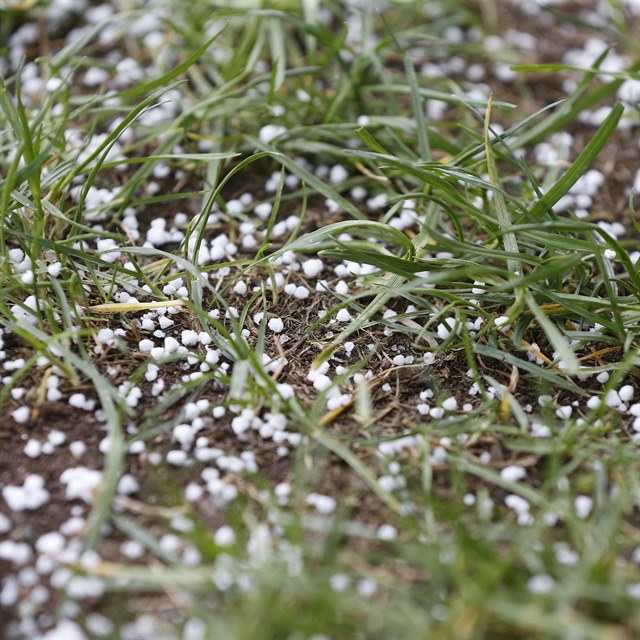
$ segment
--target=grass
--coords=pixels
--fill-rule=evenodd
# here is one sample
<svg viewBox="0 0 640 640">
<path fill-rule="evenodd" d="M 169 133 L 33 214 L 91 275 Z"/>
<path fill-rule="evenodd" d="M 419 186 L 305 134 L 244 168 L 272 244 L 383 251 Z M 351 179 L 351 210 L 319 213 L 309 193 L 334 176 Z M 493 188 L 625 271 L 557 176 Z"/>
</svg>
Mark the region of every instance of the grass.
<svg viewBox="0 0 640 640">
<path fill-rule="evenodd" d="M 7 415 L 20 404 L 11 392 L 28 385 L 32 421 L 44 407 L 48 378 L 57 374 L 66 393 L 78 390 L 98 399 L 109 447 L 102 461 L 104 477 L 81 539 L 84 551 L 100 550 L 99 564 L 70 563 L 75 572 L 101 578 L 104 594 L 91 604 L 125 629 L 150 609 L 158 637 L 272 638 L 630 638 L 639 628 L 637 563 L 640 458 L 630 416 L 602 403 L 587 409 L 586 400 L 630 384 L 638 392 L 640 285 L 635 236 L 616 237 L 588 218 L 553 209 L 621 135 L 623 119 L 638 118 L 637 108 L 614 101 L 623 80 L 638 78 L 640 53 L 623 19 L 609 25 L 632 63 L 623 71 L 602 74 L 607 51 L 590 68 L 553 64 L 515 66 L 524 75 L 574 73 L 575 88 L 561 103 L 541 97 L 527 113 L 517 103 L 533 90 L 523 81 L 501 94 L 474 97 L 456 75 L 428 79 L 416 72 L 415 60 L 453 56 L 494 63 L 480 42 L 451 41 L 447 28 L 495 29 L 501 15 L 491 1 L 480 14 L 467 2 L 432 3 L 440 12 L 425 20 L 423 3 L 395 3 L 381 17 L 368 2 L 350 11 L 339 2 L 275 2 L 163 3 L 161 49 L 139 48 L 140 63 L 158 58 L 153 76 L 108 94 L 84 89 L 80 78 L 97 62 L 110 69 L 109 59 L 87 57 L 83 49 L 112 25 L 126 44 L 129 25 L 145 10 L 122 11 L 38 63 L 47 75 L 64 81 L 38 101 L 25 94 L 24 67 L 0 79 L 0 315 L 7 358 L 19 363 L 4 375 L 0 401 Z M 205 464 L 182 468 L 145 464 L 137 502 L 124 503 L 116 488 L 123 474 L 135 469 L 126 452 L 135 442 L 166 453 L 173 427 L 189 421 L 189 405 L 201 398 L 228 409 L 219 446 L 236 449 L 230 418 L 244 409 L 255 415 L 284 414 L 289 431 L 302 435 L 283 475 L 272 466 L 231 479 L 239 495 L 214 514 L 184 499 L 184 487 Z M 229 367 L 210 366 L 189 377 L 185 354 L 171 353 L 159 364 L 177 384 L 155 399 L 145 379 L 151 360 L 137 349 L 140 331 L 134 320 L 160 306 L 175 308 L 179 327 L 204 331 Z M 335 265 L 345 261 L 372 266 L 370 273 L 350 278 L 350 293 L 312 292 L 307 302 L 293 301 L 273 284 L 290 252 Z M 201 261 L 210 238 L 222 231 L 237 240 L 262 200 L 274 206 L 258 246 L 215 261 Z M 144 221 L 189 210 L 180 238 L 161 249 L 143 245 L 126 222 L 133 208 Z M 553 167 L 537 163 L 530 149 L 561 131 L 585 131 L 589 140 Z M 349 340 L 357 347 L 329 388 L 317 394 L 302 383 L 311 365 L 334 364 Z M 451 395 L 471 410 L 427 417 L 413 410 L 425 388 L 432 390 L 434 407 Z M 142 544 L 143 562 L 108 554 L 106 526 Z M 178 518 L 191 522 L 181 534 L 187 549 L 197 550 L 197 564 L 161 542 Z M 314 491 L 338 499 L 334 515 L 314 515 L 305 500 Z M 386 207 L 374 213 L 351 197 L 354 186 L 386 196 Z M 312 171 L 320 163 L 348 167 L 348 179 L 335 184 Z M 289 343 L 275 343 L 267 322 L 274 313 L 288 319 Z M 579 118 L 605 104 L 611 110 L 597 128 L 586 128 Z M 110 349 L 101 349 L 97 333 L 106 327 L 126 329 Z M 423 113 L 433 99 L 447 102 L 447 118 L 431 121 Z M 42 6 L 1 11 L 17 25 L 43 8 Z M 255 185 L 257 199 L 240 212 L 229 202 Z M 215 543 L 214 531 L 226 523 L 235 531 L 231 546 Z M 513 463 L 527 469 L 526 480 L 515 481 L 499 471 Z M 243 277 L 260 286 L 242 299 L 232 289 Z M 326 402 L 335 388 L 351 389 L 351 396 L 335 408 Z M 293 213 L 299 218 L 284 238 L 275 233 L 277 223 Z M 395 223 L 410 200 L 415 223 L 406 230 Z M 177 184 L 154 177 L 165 165 L 183 173 Z M 531 505 L 521 512 L 505 507 L 505 496 L 516 495 Z M 285 503 L 273 491 L 286 476 L 292 489 Z M 265 192 L 263 173 L 281 175 L 276 190 Z M 20 453 L 22 427 L 10 429 L 9 443 Z M 267 124 L 284 127 L 271 141 L 258 134 Z M 258 457 L 273 455 L 273 447 L 249 440 Z M 146 391 L 138 407 L 127 395 L 136 384 Z M 345 308 L 353 317 L 350 323 L 327 324 Z M 187 291 L 183 296 L 165 288 L 179 277 Z M 581 518 L 575 505 L 587 497 L 593 508 Z M 69 596 L 52 599 L 62 619 Z M 414 354 L 413 362 L 391 364 L 399 353 Z M 337 215 L 326 213 L 326 199 L 336 204 Z M 280 382 L 293 384 L 295 395 L 285 393 Z M 594 381 L 603 371 L 611 375 L 603 385 Z M 433 353 L 435 364 L 423 365 L 423 355 Z M 203 351 L 188 356 L 205 364 Z M 477 396 L 463 397 L 474 382 Z M 84 623 L 89 606 L 75 618 Z"/>
</svg>

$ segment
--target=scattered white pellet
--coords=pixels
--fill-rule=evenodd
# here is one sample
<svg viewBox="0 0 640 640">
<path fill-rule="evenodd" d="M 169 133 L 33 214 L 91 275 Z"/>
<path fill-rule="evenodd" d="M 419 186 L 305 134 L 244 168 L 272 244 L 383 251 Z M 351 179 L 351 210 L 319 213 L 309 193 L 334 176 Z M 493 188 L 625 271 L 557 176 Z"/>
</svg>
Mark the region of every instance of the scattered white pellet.
<svg viewBox="0 0 640 640">
<path fill-rule="evenodd" d="M 528 501 L 520 496 L 515 494 L 510 494 L 506 496 L 504 501 L 506 506 L 511 509 L 517 513 L 529 513 L 530 505 Z"/>
<path fill-rule="evenodd" d="M 50 494 L 44 487 L 44 479 L 40 476 L 36 474 L 31 474 L 26 477 L 22 486 L 18 486 L 8 485 L 2 488 L 2 494 L 6 503 L 12 511 L 36 510 L 49 500 Z"/>
<path fill-rule="evenodd" d="M 517 465 L 510 465 L 503 468 L 500 473 L 501 478 L 507 481 L 514 482 L 521 480 L 526 477 L 526 471 L 524 467 Z"/>
<path fill-rule="evenodd" d="M 446 411 L 456 411 L 458 407 L 458 405 L 457 401 L 455 397 L 451 396 L 443 401 L 441 405 L 442 408 Z"/>
<path fill-rule="evenodd" d="M 611 408 L 619 407 L 622 401 L 618 393 L 615 389 L 609 390 L 604 399 L 605 405 Z"/>
<path fill-rule="evenodd" d="M 42 449 L 42 445 L 37 439 L 30 438 L 27 442 L 23 450 L 24 454 L 33 459 L 38 458 L 41 454 Z"/>
<path fill-rule="evenodd" d="M 56 557 L 60 554 L 66 545 L 66 541 L 63 535 L 58 532 L 50 532 L 39 537 L 35 544 L 35 548 L 39 553 L 46 554 Z"/>
<path fill-rule="evenodd" d="M 314 506 L 317 512 L 326 515 L 334 512 L 336 507 L 336 502 L 334 498 L 325 495 L 314 493 L 310 493 L 306 499 L 306 503 L 311 506 Z"/>
<path fill-rule="evenodd" d="M 351 315 L 347 309 L 346 308 L 342 308 L 337 312 L 336 316 L 336 320 L 339 322 L 348 322 L 352 319 Z"/>
<path fill-rule="evenodd" d="M 66 440 L 66 436 L 63 431 L 56 430 L 52 430 L 48 435 L 47 439 L 49 443 L 51 443 L 54 447 L 62 445 Z"/>
<path fill-rule="evenodd" d="M 118 494 L 123 495 L 131 495 L 139 491 L 140 487 L 138 482 L 135 477 L 130 474 L 124 474 L 120 479 L 118 483 L 117 490 Z"/>
<path fill-rule="evenodd" d="M 192 502 L 197 502 L 202 499 L 203 494 L 203 490 L 201 486 L 194 482 L 190 482 L 187 486 L 185 490 L 185 497 L 187 501 Z"/>
<path fill-rule="evenodd" d="M 247 292 L 248 288 L 245 282 L 241 280 L 237 282 L 233 288 L 234 293 L 241 296 L 245 296 Z"/>
<path fill-rule="evenodd" d="M 536 594 L 543 594 L 551 592 L 555 586 L 555 582 L 552 577 L 546 574 L 540 574 L 531 577 L 528 582 L 527 585 L 530 592 Z"/>
<path fill-rule="evenodd" d="M 601 401 L 599 397 L 595 396 L 591 396 L 593 397 L 590 397 L 586 404 L 589 409 L 596 409 L 601 405 Z"/>
<path fill-rule="evenodd" d="M 73 441 L 69 446 L 70 452 L 74 458 L 79 458 L 83 456 L 87 449 L 86 444 L 82 441 Z"/>
<path fill-rule="evenodd" d="M 321 273 L 324 268 L 324 262 L 320 259 L 309 259 L 302 264 L 303 270 L 306 277 L 311 278 L 315 278 Z"/>
<path fill-rule="evenodd" d="M 262 220 L 268 219 L 271 214 L 273 207 L 271 203 L 265 202 L 259 204 L 254 208 L 254 212 L 256 216 Z"/>
<path fill-rule="evenodd" d="M 340 573 L 338 573 L 331 576 L 329 583 L 332 590 L 338 592 L 342 592 L 346 591 L 349 587 L 351 581 L 348 575 Z"/>
<path fill-rule="evenodd" d="M 79 499 L 84 501 L 89 504 L 93 503 L 95 493 L 102 481 L 102 472 L 84 467 L 67 468 L 60 476 L 60 482 L 66 485 L 66 500 L 72 500 Z"/>
<path fill-rule="evenodd" d="M 281 333 L 284 329 L 284 324 L 281 318 L 270 318 L 267 324 L 268 328 L 275 333 Z"/>
<path fill-rule="evenodd" d="M 224 525 L 217 530 L 214 535 L 214 540 L 215 544 L 221 547 L 227 547 L 232 546 L 235 542 L 235 534 L 232 528 L 226 525 Z"/>
<path fill-rule="evenodd" d="M 265 125 L 260 129 L 259 133 L 259 137 L 262 142 L 269 143 L 277 137 L 281 135 L 286 132 L 287 128 L 283 126 L 273 125 Z"/>
<path fill-rule="evenodd" d="M 322 392 L 332 386 L 332 380 L 327 376 L 322 374 L 315 377 L 313 381 L 313 386 L 317 391 Z"/>
<path fill-rule="evenodd" d="M 57 278 L 61 272 L 62 268 L 62 264 L 59 262 L 55 262 L 47 266 L 47 271 L 49 275 L 55 278 Z"/>
<path fill-rule="evenodd" d="M 332 184 L 340 184 L 344 182 L 348 177 L 348 173 L 346 169 L 341 165 L 334 165 L 331 169 L 329 175 L 329 179 Z"/>
<path fill-rule="evenodd" d="M 0 542 L 0 558 L 11 562 L 17 565 L 23 565 L 30 561 L 33 554 L 30 546 L 24 542 L 19 542 L 8 539 Z"/>
<path fill-rule="evenodd" d="M 81 393 L 75 393 L 68 397 L 68 404 L 75 408 L 83 408 L 86 401 L 86 397 Z"/>
<path fill-rule="evenodd" d="M 376 581 L 372 579 L 366 578 L 362 578 L 358 583 L 357 588 L 358 594 L 364 597 L 372 597 L 377 591 L 378 586 Z"/>
<path fill-rule="evenodd" d="M 13 526 L 11 521 L 4 513 L 0 512 L 0 533 L 6 533 L 10 531 Z"/>
<path fill-rule="evenodd" d="M 23 406 L 11 412 L 11 416 L 13 417 L 14 421 L 20 424 L 26 424 L 29 420 L 31 416 L 31 409 L 27 406 Z"/>
<path fill-rule="evenodd" d="M 167 463 L 173 466 L 182 466 L 186 463 L 187 459 L 187 453 L 182 450 L 177 449 L 175 450 L 171 450 L 167 453 L 166 458 Z"/>
<path fill-rule="evenodd" d="M 437 326 L 436 332 L 438 336 L 441 340 L 447 340 L 451 336 L 452 332 L 456 327 L 457 323 L 455 318 L 449 317 L 444 319 L 442 323 Z M 459 325 L 457 329 L 459 332 Z"/>
<path fill-rule="evenodd" d="M 388 524 L 383 524 L 378 528 L 377 533 L 377 537 L 379 540 L 390 541 L 397 539 L 398 532 L 396 528 L 392 525 Z"/>
<path fill-rule="evenodd" d="M 618 394 L 622 402 L 627 403 L 631 401 L 634 397 L 635 390 L 632 385 L 624 385 L 619 389 Z"/>
<path fill-rule="evenodd" d="M 185 347 L 193 346 L 199 343 L 199 333 L 193 330 L 183 330 L 181 333 L 181 341 L 182 345 L 187 346 Z"/>
<path fill-rule="evenodd" d="M 576 513 L 579 519 L 586 519 L 590 514 L 592 510 L 593 506 L 593 500 L 590 496 L 584 495 L 580 495 L 575 498 L 574 504 Z"/>
<path fill-rule="evenodd" d="M 126 557 L 130 559 L 137 559 L 141 558 L 144 554 L 144 547 L 139 541 L 135 540 L 128 540 L 120 544 L 119 549 L 122 554 Z"/>
</svg>

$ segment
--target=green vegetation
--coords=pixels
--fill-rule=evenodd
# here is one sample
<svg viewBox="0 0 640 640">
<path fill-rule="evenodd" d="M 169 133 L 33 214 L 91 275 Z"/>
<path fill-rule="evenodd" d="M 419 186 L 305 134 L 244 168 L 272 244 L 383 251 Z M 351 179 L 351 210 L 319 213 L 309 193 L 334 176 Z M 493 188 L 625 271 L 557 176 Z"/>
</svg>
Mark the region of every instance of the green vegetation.
<svg viewBox="0 0 640 640">
<path fill-rule="evenodd" d="M 590 65 L 535 63 L 515 47 L 490 48 L 485 38 L 505 30 L 498 3 L 394 1 L 381 13 L 374 2 L 259 1 L 128 3 L 34 63 L 48 83 L 36 97 L 23 66 L 0 77 L 0 311 L 5 367 L 0 402 L 11 423 L 3 437 L 21 460 L 29 423 L 56 426 L 86 421 L 88 460 L 67 462 L 104 470 L 81 537 L 83 552 L 98 551 L 101 562 L 68 561 L 77 574 L 100 578 L 104 592 L 74 619 L 84 626 L 90 610 L 100 611 L 135 638 L 132 623 L 151 611 L 157 637 L 247 638 L 630 639 L 638 629 L 640 534 L 639 371 L 640 267 L 633 192 L 616 205 L 591 184 L 614 146 L 636 152 L 638 106 L 619 99 L 624 83 L 640 82 L 640 52 L 623 2 L 604 3 L 612 17 L 602 30 L 551 5 L 529 19 L 551 14 L 558 30 L 573 20 L 585 35 L 616 41 L 626 66 L 612 70 L 607 49 Z M 190 453 L 183 466 L 166 460 L 175 426 L 194 423 L 190 407 L 200 399 L 227 412 L 201 427 L 211 446 L 237 456 L 250 452 L 259 462 L 220 476 L 237 494 L 226 501 L 185 500 L 185 487 L 215 464 Z M 250 422 L 268 415 L 283 415 L 287 432 L 300 435 L 284 454 Z M 99 416 L 76 407 L 76 418 L 62 417 L 48 393 L 57 376 L 65 405 L 73 392 L 96 399 Z M 156 342 L 160 355 L 142 348 L 145 312 L 176 321 Z M 115 45 L 136 58 L 142 75 L 133 82 L 106 53 Z M 15 29 L 46 10 L 46 2 L 0 12 Z M 112 539 L 139 541 L 145 556 L 136 561 L 109 552 Z M 195 330 L 201 343 L 184 351 L 167 348 L 166 337 Z M 117 489 L 124 473 L 137 476 L 141 490 L 128 499 Z M 314 387 L 306 375 L 329 362 L 330 384 Z M 465 74 L 470 64 L 481 65 L 489 77 L 475 90 Z M 594 207 L 560 204 L 589 188 Z M 321 257 L 321 277 L 290 264 Z M 459 58 L 460 70 L 432 76 L 434 65 Z M 108 72 L 98 91 L 86 79 L 94 68 Z M 608 206 L 627 232 L 600 223 Z M 510 79 L 490 80 L 494 69 L 516 64 Z M 62 589 L 54 606 L 60 620 L 71 596 Z M 53 532 L 69 514 L 61 497 L 59 520 L 47 510 Z M 289 340 L 280 342 L 272 318 L 283 318 Z M 285 292 L 284 282 L 307 287 L 308 298 Z M 315 506 L 308 496 L 333 497 L 336 508 Z M 546 84 L 573 88 L 562 101 Z M 152 394 L 155 365 L 166 388 Z M 180 533 L 182 548 L 165 542 L 169 530 Z M 151 14 L 158 22 L 151 32 L 140 27 Z M 555 159 L 540 160 L 544 143 Z M 6 468 L 2 484 L 18 482 Z M 586 120 L 608 106 L 598 123 Z"/>
</svg>

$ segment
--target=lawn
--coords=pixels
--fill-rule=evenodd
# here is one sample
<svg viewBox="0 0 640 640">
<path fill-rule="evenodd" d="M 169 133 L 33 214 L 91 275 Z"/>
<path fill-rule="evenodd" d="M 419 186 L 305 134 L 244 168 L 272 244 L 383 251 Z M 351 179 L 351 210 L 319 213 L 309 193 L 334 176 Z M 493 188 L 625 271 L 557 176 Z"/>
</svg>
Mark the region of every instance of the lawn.
<svg viewBox="0 0 640 640">
<path fill-rule="evenodd" d="M 0 0 L 0 636 L 8 639 L 365 640 L 626 640 L 640 636 L 640 220 L 640 0 Z"/>
</svg>

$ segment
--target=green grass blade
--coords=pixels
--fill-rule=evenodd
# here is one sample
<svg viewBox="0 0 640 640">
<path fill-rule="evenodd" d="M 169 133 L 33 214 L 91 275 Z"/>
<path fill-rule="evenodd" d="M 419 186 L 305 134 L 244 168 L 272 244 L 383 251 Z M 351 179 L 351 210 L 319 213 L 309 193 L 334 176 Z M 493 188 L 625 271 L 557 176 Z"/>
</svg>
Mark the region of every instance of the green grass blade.
<svg viewBox="0 0 640 640">
<path fill-rule="evenodd" d="M 555 185 L 531 208 L 530 215 L 535 219 L 540 219 L 551 211 L 552 207 L 560 200 L 586 171 L 603 148 L 616 130 L 619 121 L 624 111 L 624 106 L 621 102 L 617 102 L 594 136 L 585 148 L 579 155 L 569 169 Z"/>
</svg>

